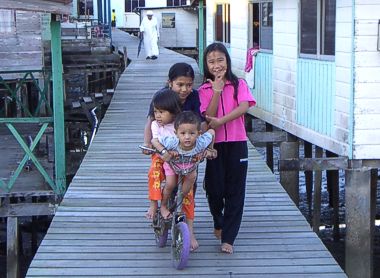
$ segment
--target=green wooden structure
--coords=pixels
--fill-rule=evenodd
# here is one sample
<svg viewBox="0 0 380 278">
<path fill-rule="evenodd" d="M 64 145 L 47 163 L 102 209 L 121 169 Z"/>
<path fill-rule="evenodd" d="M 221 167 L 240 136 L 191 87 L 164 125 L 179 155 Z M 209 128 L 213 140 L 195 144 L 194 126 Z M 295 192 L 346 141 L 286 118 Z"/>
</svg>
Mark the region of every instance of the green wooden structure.
<svg viewBox="0 0 380 278">
<path fill-rule="evenodd" d="M 5 124 L 25 152 L 25 155 L 9 180 L 0 180 L 0 186 L 7 191 L 11 191 L 16 180 L 28 160 L 30 159 L 56 194 L 63 194 L 66 188 L 65 153 L 64 118 L 63 98 L 62 63 L 61 43 L 60 36 L 61 33 L 60 22 L 53 16 L 51 23 L 51 30 L 52 38 L 51 42 L 52 54 L 52 73 L 45 74 L 42 70 L 28 71 L 4 71 L 0 72 L 0 85 L 4 87 L 7 91 L 9 99 L 16 102 L 22 111 L 23 117 L 7 117 L 5 109 L 5 106 L 0 108 L 0 124 Z M 50 177 L 36 157 L 33 152 L 50 123 L 54 128 L 55 164 L 55 173 L 54 177 Z M 17 91 L 24 85 L 31 82 L 39 93 L 39 101 L 34 111 L 30 111 L 23 103 L 17 95 Z M 28 124 L 42 124 L 40 129 L 31 146 L 27 145 L 15 126 L 17 123 Z M 8 74 L 21 74 L 23 77 L 19 79 L 15 88 L 9 86 L 5 77 Z M 53 110 L 47 100 L 47 91 L 49 87 L 50 77 L 52 77 L 53 85 Z M 37 74 L 44 77 L 43 83 L 43 87 L 41 88 L 38 78 L 34 77 Z M 41 110 L 43 104 L 47 115 L 41 115 Z"/>
</svg>

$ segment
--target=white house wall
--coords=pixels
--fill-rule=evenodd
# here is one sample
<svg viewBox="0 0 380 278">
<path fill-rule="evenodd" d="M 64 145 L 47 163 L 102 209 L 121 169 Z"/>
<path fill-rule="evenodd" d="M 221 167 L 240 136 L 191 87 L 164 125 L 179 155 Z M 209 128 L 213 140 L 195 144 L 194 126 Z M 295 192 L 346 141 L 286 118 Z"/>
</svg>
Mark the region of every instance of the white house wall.
<svg viewBox="0 0 380 278">
<path fill-rule="evenodd" d="M 354 116 L 355 120 L 353 141 L 354 145 L 353 152 L 354 158 L 362 159 L 363 158 L 380 158 L 380 53 L 377 49 L 378 24 L 380 17 L 380 2 L 377 0 L 357 0 L 355 12 L 356 21 L 355 30 L 355 81 L 354 86 L 355 90 L 354 97 Z"/>
<path fill-rule="evenodd" d="M 279 126 L 283 128 L 290 125 L 295 122 L 296 89 L 296 68 L 298 52 L 298 41 L 297 37 L 298 27 L 298 10 L 297 1 L 289 0 L 283 1 L 273 1 L 273 86 L 273 110 Z"/>
<path fill-rule="evenodd" d="M 196 13 L 185 10 L 182 8 L 165 8 L 161 9 L 153 9 L 154 15 L 157 19 L 159 25 L 160 31 L 160 38 L 159 45 L 163 47 L 187 47 L 192 48 L 197 47 L 196 42 L 198 23 L 198 18 Z M 175 28 L 162 28 L 162 13 L 175 13 Z M 146 11 L 145 10 L 142 14 L 143 17 L 145 15 Z"/>
<path fill-rule="evenodd" d="M 230 1 L 231 29 L 231 52 L 230 50 L 232 65 L 233 63 L 235 74 L 241 77 L 245 77 L 245 73 L 244 70 L 245 66 L 247 49 L 248 45 L 248 28 L 247 30 L 248 22 L 248 5 L 247 1 L 243 0 L 236 0 Z"/>
<path fill-rule="evenodd" d="M 336 5 L 336 35 L 335 54 L 336 76 L 336 90 L 335 103 L 333 136 L 338 142 L 340 141 L 346 145 L 346 155 L 349 155 L 349 150 L 348 146 L 350 142 L 349 134 L 350 130 L 350 97 L 352 89 L 351 82 L 352 54 L 352 5 L 351 1 L 341 0 L 337 0 Z"/>
</svg>

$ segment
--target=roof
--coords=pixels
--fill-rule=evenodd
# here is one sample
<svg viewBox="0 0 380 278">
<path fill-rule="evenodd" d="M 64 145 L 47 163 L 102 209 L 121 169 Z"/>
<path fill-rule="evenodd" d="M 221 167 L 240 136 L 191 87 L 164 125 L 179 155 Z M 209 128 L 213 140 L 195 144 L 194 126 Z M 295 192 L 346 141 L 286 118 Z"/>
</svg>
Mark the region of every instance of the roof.
<svg viewBox="0 0 380 278">
<path fill-rule="evenodd" d="M 50 13 L 55 14 L 71 14 L 72 8 L 72 0 L 16 0 L 18 1 L 12 0 L 0 0 L 0 9 L 9 9 L 29 11 L 42 12 Z"/>
</svg>

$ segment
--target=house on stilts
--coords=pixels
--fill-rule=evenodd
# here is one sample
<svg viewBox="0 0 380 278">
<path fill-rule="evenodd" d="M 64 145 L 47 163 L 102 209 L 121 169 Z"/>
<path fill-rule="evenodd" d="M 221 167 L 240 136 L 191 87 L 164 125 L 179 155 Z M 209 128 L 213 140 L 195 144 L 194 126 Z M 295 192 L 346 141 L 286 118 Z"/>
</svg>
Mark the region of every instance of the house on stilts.
<svg viewBox="0 0 380 278">
<path fill-rule="evenodd" d="M 314 202 L 313 227 L 316 233 L 319 229 L 321 171 L 328 171 L 328 180 L 335 180 L 329 187 L 334 199 L 334 233 L 339 233 L 338 206 L 338 170 L 345 170 L 345 221 L 346 227 L 345 250 L 345 270 L 350 277 L 373 277 L 373 235 L 375 224 L 377 170 L 380 164 L 380 1 L 304 0 L 260 0 L 224 1 L 208 0 L 204 3 L 206 8 L 205 25 L 205 45 L 215 41 L 223 42 L 230 51 L 234 72 L 246 79 L 257 101 L 257 106 L 249 111 L 251 115 L 264 121 L 267 128 L 265 136 L 253 135 L 253 140 L 278 143 L 280 147 L 280 180 L 294 201 L 298 204 L 298 171 L 307 171 L 306 181 L 310 182 L 310 171 L 314 171 Z M 254 58 L 254 65 L 251 71 L 246 72 L 247 59 Z M 303 146 L 305 156 L 299 157 L 299 145 Z M 274 158 L 266 158 L 270 162 Z"/>
</svg>

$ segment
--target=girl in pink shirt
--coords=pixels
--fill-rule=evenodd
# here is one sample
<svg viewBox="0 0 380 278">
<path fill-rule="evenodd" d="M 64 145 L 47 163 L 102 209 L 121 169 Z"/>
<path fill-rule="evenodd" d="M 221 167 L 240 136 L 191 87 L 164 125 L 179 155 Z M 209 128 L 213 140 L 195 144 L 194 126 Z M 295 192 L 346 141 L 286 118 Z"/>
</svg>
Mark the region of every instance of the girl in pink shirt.
<svg viewBox="0 0 380 278">
<path fill-rule="evenodd" d="M 206 117 L 209 127 L 216 131 L 214 148 L 218 151 L 217 159 L 207 161 L 205 176 L 205 187 L 210 210 L 214 221 L 214 235 L 221 240 L 221 252 L 233 254 L 233 245 L 240 228 L 244 205 L 248 157 L 247 139 L 244 122 L 244 115 L 250 107 L 255 105 L 255 101 L 245 81 L 232 73 L 230 56 L 224 45 L 220 43 L 213 43 L 206 48 L 203 55 L 204 67 L 204 84 L 198 89 L 201 104 L 200 111 Z"/>
</svg>

